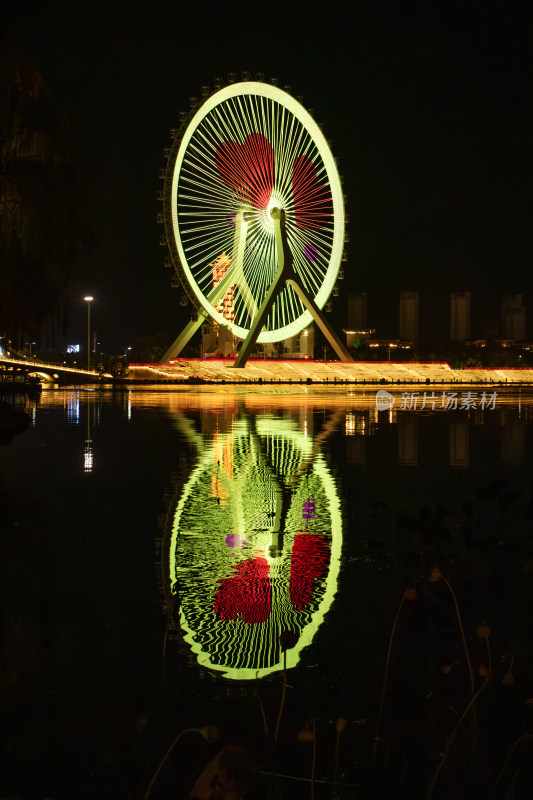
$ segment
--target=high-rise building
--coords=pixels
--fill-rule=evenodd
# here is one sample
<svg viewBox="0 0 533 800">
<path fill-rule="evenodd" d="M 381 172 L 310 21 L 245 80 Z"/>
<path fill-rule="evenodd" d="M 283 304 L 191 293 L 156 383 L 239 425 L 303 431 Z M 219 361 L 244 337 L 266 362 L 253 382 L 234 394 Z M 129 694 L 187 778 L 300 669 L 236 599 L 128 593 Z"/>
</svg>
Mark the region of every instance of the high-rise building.
<svg viewBox="0 0 533 800">
<path fill-rule="evenodd" d="M 501 317 L 501 329 L 500 333 L 502 338 L 518 341 L 526 339 L 526 311 L 522 303 L 522 294 L 516 294 L 514 295 L 505 295 L 502 300 Z"/>
<path fill-rule="evenodd" d="M 471 296 L 470 292 L 456 292 L 451 294 L 450 336 L 451 340 L 461 342 L 470 338 L 470 304 Z"/>
<path fill-rule="evenodd" d="M 348 329 L 351 330 L 358 331 L 365 330 L 367 326 L 367 292 L 362 292 L 358 293 L 348 293 Z"/>
<path fill-rule="evenodd" d="M 416 413 L 408 413 L 398 414 L 397 420 L 398 426 L 398 462 L 400 466 L 418 466 L 418 417 Z"/>
<path fill-rule="evenodd" d="M 460 419 L 455 419 L 449 423 L 449 465 L 454 468 L 465 469 L 469 468 L 469 431 L 468 420 Z"/>
<path fill-rule="evenodd" d="M 506 419 L 501 431 L 501 446 L 500 455 L 502 463 L 507 467 L 514 469 L 521 468 L 525 453 L 525 425 L 522 420 Z"/>
<path fill-rule="evenodd" d="M 399 318 L 399 339 L 410 340 L 415 347 L 418 344 L 419 332 L 419 296 L 418 292 L 402 292 L 400 295 Z"/>
</svg>

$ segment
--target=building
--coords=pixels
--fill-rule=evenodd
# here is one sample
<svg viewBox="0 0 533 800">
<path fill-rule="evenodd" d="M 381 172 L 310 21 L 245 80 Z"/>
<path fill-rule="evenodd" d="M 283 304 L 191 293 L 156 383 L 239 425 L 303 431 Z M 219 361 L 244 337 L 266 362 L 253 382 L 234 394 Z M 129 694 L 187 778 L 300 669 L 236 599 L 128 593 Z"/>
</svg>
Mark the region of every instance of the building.
<svg viewBox="0 0 533 800">
<path fill-rule="evenodd" d="M 450 317 L 450 338 L 452 341 L 463 342 L 470 338 L 470 306 L 471 296 L 470 292 L 456 292 L 451 294 Z"/>
<path fill-rule="evenodd" d="M 398 428 L 398 462 L 400 466 L 418 466 L 418 416 L 414 413 L 405 413 L 403 414 L 398 414 L 397 420 Z"/>
<path fill-rule="evenodd" d="M 314 355 L 314 325 L 310 324 L 307 328 L 303 330 L 296 336 L 288 338 L 282 342 L 283 354 L 289 357 L 309 359 L 313 359 Z"/>
<path fill-rule="evenodd" d="M 522 294 L 516 294 L 514 295 L 506 295 L 503 297 L 501 311 L 501 327 L 500 334 L 502 338 L 517 341 L 523 341 L 526 337 L 526 311 L 522 303 Z"/>
<path fill-rule="evenodd" d="M 348 349 L 360 347 L 363 344 L 367 344 L 370 336 L 375 333 L 375 329 L 352 330 L 342 329 L 346 336 L 346 345 Z"/>
<path fill-rule="evenodd" d="M 367 292 L 362 292 L 360 293 L 348 293 L 348 322 L 347 329 L 354 331 L 359 331 L 367 329 Z"/>
<path fill-rule="evenodd" d="M 413 346 L 417 346 L 419 338 L 419 296 L 418 292 L 403 292 L 400 294 L 399 317 L 399 339 L 412 342 Z"/>
<path fill-rule="evenodd" d="M 463 470 L 469 468 L 469 427 L 468 420 L 462 419 L 453 419 L 449 425 L 449 465 L 454 468 Z"/>
<path fill-rule="evenodd" d="M 214 321 L 208 321 L 202 327 L 202 355 L 230 356 L 234 350 L 234 338 L 231 329 Z M 233 323 L 235 312 L 235 286 L 230 286 L 223 297 L 215 307 L 229 323 Z M 217 259 L 210 264 L 212 272 L 212 284 L 213 288 L 220 282 L 231 266 L 231 259 L 223 252 Z"/>
</svg>

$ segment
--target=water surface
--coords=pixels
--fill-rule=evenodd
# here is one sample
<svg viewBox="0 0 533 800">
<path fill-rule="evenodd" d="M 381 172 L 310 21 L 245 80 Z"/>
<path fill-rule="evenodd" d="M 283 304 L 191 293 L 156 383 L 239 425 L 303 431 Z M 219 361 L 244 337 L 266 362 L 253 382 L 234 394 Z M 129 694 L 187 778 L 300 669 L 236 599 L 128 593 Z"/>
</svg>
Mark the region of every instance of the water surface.
<svg viewBox="0 0 533 800">
<path fill-rule="evenodd" d="M 317 735 L 316 777 L 333 781 L 337 717 L 348 720 L 341 739 L 337 793 L 339 797 L 390 795 L 424 796 L 451 731 L 473 695 L 455 604 L 446 582 L 427 580 L 437 566 L 456 593 L 476 690 L 484 684 L 478 669 L 490 670 L 490 684 L 480 696 L 478 713 L 483 735 L 465 723 L 435 787 L 435 795 L 465 791 L 469 781 L 492 786 L 504 766 L 499 785 L 517 796 L 528 775 L 520 743 L 508 774 L 505 759 L 515 741 L 529 730 L 528 701 L 533 694 L 531 612 L 533 571 L 531 446 L 533 395 L 508 389 L 481 407 L 482 387 L 465 403 L 460 391 L 456 409 L 448 402 L 453 386 L 414 400 L 396 391 L 394 407 L 378 412 L 375 391 L 302 387 L 253 390 L 234 388 L 45 391 L 39 402 L 13 398 L 31 414 L 30 428 L 0 448 L 4 629 L 3 686 L 5 789 L 20 797 L 141 797 L 162 755 L 181 727 L 218 724 L 222 738 L 215 746 L 182 740 L 176 762 L 163 771 L 152 796 L 187 796 L 197 776 L 220 745 L 235 740 L 255 747 L 262 769 L 272 771 L 271 746 L 283 685 L 282 633 L 290 630 L 296 639 L 285 655 L 288 680 L 275 772 L 309 778 L 310 748 L 297 734 L 315 724 Z M 277 779 L 275 797 L 309 796 L 309 784 Z M 392 644 L 385 691 L 382 695 L 391 630 L 402 601 Z M 332 785 L 318 784 L 315 797 L 331 797 Z M 416 599 L 401 600 L 407 588 L 416 589 Z M 490 629 L 490 637 L 476 635 L 482 624 Z M 256 690 L 263 700 L 268 738 Z"/>
</svg>

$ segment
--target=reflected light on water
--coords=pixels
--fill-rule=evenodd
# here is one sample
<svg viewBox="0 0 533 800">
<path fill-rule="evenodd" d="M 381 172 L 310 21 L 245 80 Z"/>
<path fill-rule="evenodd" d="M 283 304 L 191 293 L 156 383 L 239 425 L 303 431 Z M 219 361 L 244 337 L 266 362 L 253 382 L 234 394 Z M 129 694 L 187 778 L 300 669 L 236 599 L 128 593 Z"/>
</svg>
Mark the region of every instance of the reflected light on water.
<svg viewBox="0 0 533 800">
<path fill-rule="evenodd" d="M 92 444 L 92 440 L 86 440 L 85 443 L 84 454 L 83 458 L 84 472 L 92 472 L 94 464 L 94 460 Z"/>
<path fill-rule="evenodd" d="M 515 796 L 529 796 L 523 717 L 531 696 L 529 611 L 531 607 L 533 563 L 531 552 L 533 393 L 499 392 L 495 410 L 399 409 L 399 390 L 395 409 L 375 410 L 375 391 L 255 391 L 211 388 L 202 390 L 48 391 L 31 408 L 36 427 L 17 435 L 3 450 L 7 509 L 17 527 L 7 538 L 6 583 L 17 590 L 8 609 L 21 633 L 6 639 L 6 655 L 44 691 L 27 705 L 22 683 L 13 685 L 25 723 L 12 729 L 23 757 L 31 725 L 38 724 L 31 748 L 39 765 L 44 745 L 57 766 L 56 750 L 66 730 L 86 730 L 107 749 L 117 707 L 128 707 L 137 735 L 148 718 L 160 727 L 162 742 L 180 714 L 218 717 L 230 732 L 260 729 L 258 709 L 253 710 L 253 685 L 235 685 L 235 681 L 274 676 L 262 690 L 269 725 L 279 707 L 282 633 L 294 632 L 297 644 L 287 651 L 287 709 L 278 754 L 290 765 L 297 729 L 309 711 L 319 719 L 318 748 L 330 737 L 335 713 L 352 713 L 343 769 L 353 769 L 354 781 L 370 797 L 375 766 L 358 758 L 379 741 L 378 763 L 386 763 L 386 785 L 417 797 L 425 793 L 465 709 L 469 710 L 441 775 L 435 796 L 455 796 L 464 775 L 485 775 L 488 758 L 511 784 L 520 764 L 524 779 Z M 478 719 L 486 723 L 473 730 L 465 641 L 470 649 L 477 687 L 489 676 L 493 686 L 475 700 Z M 153 593 L 158 579 L 166 620 L 164 639 Z M 457 606 L 442 580 L 428 581 L 436 567 L 457 589 Z M 139 711 L 138 698 L 155 697 L 154 712 Z M 139 753 L 130 736 L 125 743 L 134 760 Z M 149 557 L 152 541 L 156 549 L 156 576 Z M 159 724 L 156 711 L 166 705 L 168 716 Z M 469 747 L 472 730 L 480 743 Z M 27 505 L 28 486 L 36 502 Z"/>
<path fill-rule="evenodd" d="M 287 667 L 297 665 L 302 648 L 310 643 L 335 597 L 341 550 L 342 527 L 339 498 L 331 472 L 311 437 L 295 420 L 267 413 L 240 419 L 228 413 L 223 428 L 218 426 L 209 436 L 200 436 L 189 417 L 177 414 L 176 425 L 197 450 L 198 458 L 188 480 L 176 493 L 164 542 L 163 580 L 167 592 L 180 597 L 179 620 L 186 639 L 201 665 L 224 673 L 226 678 L 249 680 L 283 668 L 280 637 L 285 629 L 298 634 L 298 644 L 287 653 Z"/>
<path fill-rule="evenodd" d="M 75 394 L 67 395 L 67 404 L 66 408 L 67 412 L 67 420 L 69 424 L 73 424 L 75 425 L 79 424 L 79 417 L 80 413 L 79 398 L 76 392 Z"/>
</svg>

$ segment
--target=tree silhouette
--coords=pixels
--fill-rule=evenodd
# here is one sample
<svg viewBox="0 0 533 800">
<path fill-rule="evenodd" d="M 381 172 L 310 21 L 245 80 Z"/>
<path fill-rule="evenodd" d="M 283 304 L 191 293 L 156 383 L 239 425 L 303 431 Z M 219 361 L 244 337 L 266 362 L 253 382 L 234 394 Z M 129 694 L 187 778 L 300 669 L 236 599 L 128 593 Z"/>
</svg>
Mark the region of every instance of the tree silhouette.
<svg viewBox="0 0 533 800">
<path fill-rule="evenodd" d="M 65 330 L 68 308 L 66 288 L 81 241 L 81 223 L 84 200 L 80 171 L 70 149 L 71 130 L 66 112 L 53 101 L 42 76 L 31 64 L 27 57 L 3 42 L 0 54 L 0 330 L 20 346 L 25 336 L 37 336 L 47 327 L 51 345 L 57 333 Z"/>
</svg>

